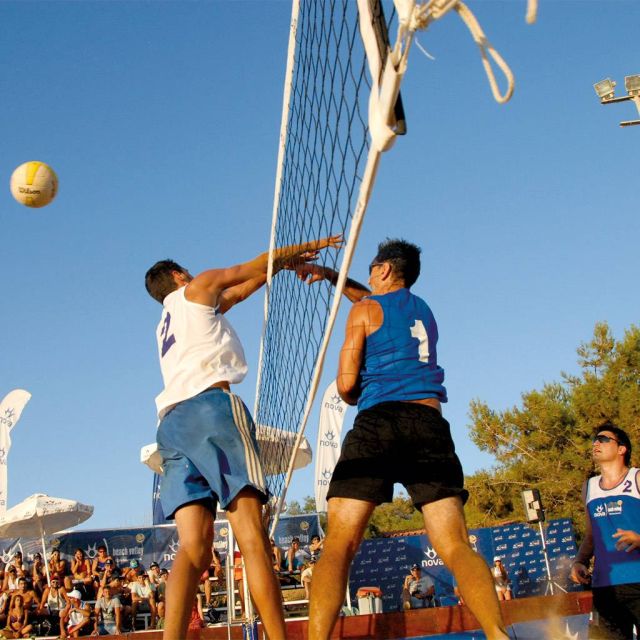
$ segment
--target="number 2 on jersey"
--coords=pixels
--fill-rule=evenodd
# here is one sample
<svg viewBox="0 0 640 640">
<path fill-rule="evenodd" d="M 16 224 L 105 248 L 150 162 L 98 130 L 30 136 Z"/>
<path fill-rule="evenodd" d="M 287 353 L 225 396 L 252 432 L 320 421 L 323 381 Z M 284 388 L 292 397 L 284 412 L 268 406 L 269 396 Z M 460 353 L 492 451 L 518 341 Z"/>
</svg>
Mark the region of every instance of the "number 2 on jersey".
<svg viewBox="0 0 640 640">
<path fill-rule="evenodd" d="M 169 335 L 169 330 L 171 319 L 171 315 L 167 312 L 161 332 L 162 342 L 161 357 L 164 357 L 167 352 L 176 341 L 174 333 Z"/>
<path fill-rule="evenodd" d="M 427 363 L 429 359 L 429 344 L 428 335 L 422 321 L 416 318 L 414 325 L 410 327 L 411 337 L 419 339 L 419 345 L 418 349 L 419 355 L 419 361 Z"/>
</svg>

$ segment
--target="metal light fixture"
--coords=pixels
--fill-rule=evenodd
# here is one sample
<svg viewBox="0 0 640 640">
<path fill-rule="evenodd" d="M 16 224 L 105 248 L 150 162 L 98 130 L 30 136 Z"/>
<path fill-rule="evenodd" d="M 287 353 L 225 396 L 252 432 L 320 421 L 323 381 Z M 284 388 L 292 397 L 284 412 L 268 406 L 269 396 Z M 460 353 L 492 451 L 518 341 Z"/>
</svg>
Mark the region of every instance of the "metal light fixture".
<svg viewBox="0 0 640 640">
<path fill-rule="evenodd" d="M 608 100 L 614 98 L 616 82 L 610 79 L 611 78 L 607 78 L 601 81 L 600 81 L 593 85 L 596 92 L 601 101 Z"/>
<path fill-rule="evenodd" d="M 636 96 L 640 95 L 640 75 L 625 76 L 625 87 L 627 91 L 630 96 Z"/>
</svg>

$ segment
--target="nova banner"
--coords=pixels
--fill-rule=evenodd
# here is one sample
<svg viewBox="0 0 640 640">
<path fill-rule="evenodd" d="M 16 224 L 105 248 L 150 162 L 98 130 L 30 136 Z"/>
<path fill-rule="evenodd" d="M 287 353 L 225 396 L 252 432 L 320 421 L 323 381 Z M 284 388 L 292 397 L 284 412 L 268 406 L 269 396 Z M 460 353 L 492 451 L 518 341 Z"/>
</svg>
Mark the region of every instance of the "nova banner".
<svg viewBox="0 0 640 640">
<path fill-rule="evenodd" d="M 315 500 L 317 512 L 327 512 L 326 496 L 333 471 L 339 459 L 342 427 L 347 406 L 338 394 L 335 379 L 328 387 L 323 396 L 320 413 L 316 454 L 315 479 Z"/>
<path fill-rule="evenodd" d="M 23 410 L 31 397 L 30 393 L 21 389 L 15 389 L 5 396 L 0 405 L 0 515 L 3 515 L 7 509 L 8 490 L 7 485 L 7 461 L 8 455 L 11 445 L 11 432 L 19 420 Z"/>
</svg>

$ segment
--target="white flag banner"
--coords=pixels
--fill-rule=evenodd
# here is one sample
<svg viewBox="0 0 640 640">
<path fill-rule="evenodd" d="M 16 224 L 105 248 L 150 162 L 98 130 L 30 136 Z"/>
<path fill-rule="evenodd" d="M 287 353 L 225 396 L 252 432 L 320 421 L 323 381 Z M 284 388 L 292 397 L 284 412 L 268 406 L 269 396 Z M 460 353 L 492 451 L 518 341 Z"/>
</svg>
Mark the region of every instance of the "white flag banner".
<svg viewBox="0 0 640 640">
<path fill-rule="evenodd" d="M 19 420 L 23 410 L 31 397 L 30 393 L 21 389 L 15 389 L 5 396 L 0 405 L 0 515 L 3 515 L 7 509 L 7 459 L 11 444 L 11 432 Z"/>
<path fill-rule="evenodd" d="M 326 497 L 330 480 L 340 454 L 342 428 L 347 406 L 338 394 L 336 383 L 334 380 L 328 387 L 323 396 L 320 413 L 316 454 L 315 479 L 315 498 L 317 512 L 327 512 L 327 502 Z"/>
</svg>

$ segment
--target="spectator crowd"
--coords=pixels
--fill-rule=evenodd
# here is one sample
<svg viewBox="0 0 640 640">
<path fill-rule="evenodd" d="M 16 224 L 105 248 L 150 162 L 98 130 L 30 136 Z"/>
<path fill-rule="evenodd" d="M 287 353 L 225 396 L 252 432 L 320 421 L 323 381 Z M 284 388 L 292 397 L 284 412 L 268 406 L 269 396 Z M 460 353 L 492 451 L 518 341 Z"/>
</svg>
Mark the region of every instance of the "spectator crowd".
<svg viewBox="0 0 640 640">
<path fill-rule="evenodd" d="M 29 638 L 35 636 L 59 636 L 66 639 L 82 636 L 115 635 L 141 628 L 163 629 L 165 613 L 165 594 L 169 570 L 152 561 L 146 569 L 137 558 L 120 565 L 108 552 L 106 546 L 99 545 L 93 558 L 89 558 L 83 549 L 77 548 L 68 562 L 56 548 L 51 551 L 46 559 L 36 552 L 28 562 L 18 550 L 6 565 L 0 565 L 0 638 Z M 274 570 L 284 585 L 297 578 L 297 586 L 304 587 L 307 600 L 313 567 L 322 549 L 322 540 L 315 535 L 307 546 L 301 546 L 299 538 L 293 538 L 290 547 L 283 551 L 271 539 Z M 199 628 L 218 620 L 222 595 L 226 599 L 226 575 L 219 553 L 214 548 L 211 566 L 201 576 L 199 592 L 193 604 L 190 628 Z M 234 569 L 234 585 L 243 607 L 242 560 L 238 555 Z"/>
</svg>

